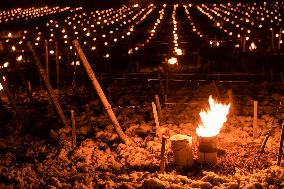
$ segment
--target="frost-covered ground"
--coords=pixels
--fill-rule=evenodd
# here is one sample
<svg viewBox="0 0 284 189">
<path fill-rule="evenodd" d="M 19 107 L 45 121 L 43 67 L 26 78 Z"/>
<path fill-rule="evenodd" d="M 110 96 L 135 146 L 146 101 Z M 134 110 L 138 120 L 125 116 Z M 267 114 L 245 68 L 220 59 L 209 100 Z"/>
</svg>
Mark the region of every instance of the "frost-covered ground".
<svg viewBox="0 0 284 189">
<path fill-rule="evenodd" d="M 34 96 L 37 102 L 35 111 L 25 105 L 26 98 L 23 94 L 18 97 L 19 104 L 25 111 L 26 118 L 32 120 L 29 125 L 25 125 L 22 131 L 14 130 L 15 122 L 8 110 L 3 111 L 7 117 L 1 123 L 3 130 L 0 140 L 1 155 L 0 162 L 0 188 L 284 188 L 284 166 L 276 166 L 281 126 L 284 118 L 284 111 L 279 102 L 284 102 L 282 90 L 272 85 L 263 83 L 259 85 L 245 86 L 229 86 L 233 89 L 235 96 L 235 116 L 230 114 L 218 137 L 218 163 L 214 165 L 201 165 L 195 162 L 192 168 L 186 169 L 177 169 L 174 164 L 170 140 L 166 144 L 166 174 L 159 174 L 161 144 L 155 135 L 155 125 L 152 113 L 151 99 L 138 100 L 130 91 L 124 90 L 125 95 L 115 98 L 119 91 L 113 90 L 112 103 L 121 105 L 123 108 L 115 108 L 115 113 L 130 142 L 126 145 L 121 143 L 106 114 L 102 109 L 98 100 L 89 101 L 91 116 L 89 121 L 84 108 L 84 102 L 72 103 L 72 99 L 61 94 L 61 101 L 65 110 L 75 109 L 77 125 L 77 148 L 71 148 L 71 129 L 62 127 L 48 100 L 46 92 L 35 92 Z M 181 104 L 163 106 L 162 113 L 161 127 L 168 129 L 170 135 L 181 133 L 193 136 L 193 159 L 197 160 L 197 138 L 195 132 L 199 119 L 198 113 L 208 102 L 209 95 L 216 93 L 215 88 L 211 84 L 198 86 L 194 91 L 184 88 L 175 91 L 176 98 L 169 97 L 168 102 L 177 102 Z M 258 152 L 268 130 L 267 123 L 272 120 L 274 129 L 260 158 Z M 258 114 L 259 112 L 258 127 L 255 131 L 252 126 L 253 100 L 259 100 Z M 219 86 L 223 102 L 228 102 L 227 91 L 228 86 Z M 127 103 L 134 106 L 128 107 L 123 105 Z M 7 102 L 6 98 L 2 97 L 3 103 Z M 66 116 L 70 113 L 66 111 Z"/>
</svg>

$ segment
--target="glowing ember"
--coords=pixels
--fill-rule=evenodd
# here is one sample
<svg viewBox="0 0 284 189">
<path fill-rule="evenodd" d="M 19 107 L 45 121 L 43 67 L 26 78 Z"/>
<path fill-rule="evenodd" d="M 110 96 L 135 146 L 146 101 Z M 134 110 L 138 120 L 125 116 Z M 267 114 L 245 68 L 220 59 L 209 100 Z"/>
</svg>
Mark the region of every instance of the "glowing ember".
<svg viewBox="0 0 284 189">
<path fill-rule="evenodd" d="M 197 135 L 200 136 L 205 137 L 209 137 L 216 136 L 219 132 L 224 123 L 227 121 L 227 117 L 226 117 L 229 112 L 230 106 L 230 104 L 227 104 L 229 105 L 219 103 L 213 99 L 211 95 L 209 97 L 209 102 L 210 108 L 207 110 L 202 110 L 199 114 L 201 118 L 202 124 L 199 124 L 197 129 L 196 130 Z"/>
</svg>

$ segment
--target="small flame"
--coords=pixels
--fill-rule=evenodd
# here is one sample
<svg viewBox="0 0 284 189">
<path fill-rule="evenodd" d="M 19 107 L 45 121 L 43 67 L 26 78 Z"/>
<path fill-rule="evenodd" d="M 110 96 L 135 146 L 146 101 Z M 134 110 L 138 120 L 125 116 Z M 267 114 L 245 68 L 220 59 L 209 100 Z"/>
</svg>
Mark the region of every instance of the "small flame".
<svg viewBox="0 0 284 189">
<path fill-rule="evenodd" d="M 177 58 L 173 57 L 169 59 L 168 58 L 168 63 L 172 65 L 173 65 L 178 63 Z"/>
<path fill-rule="evenodd" d="M 223 125 L 227 120 L 227 114 L 229 113 L 230 105 L 231 104 L 223 104 L 219 103 L 213 99 L 211 95 L 209 97 L 209 102 L 210 108 L 207 110 L 203 110 L 199 113 L 202 123 L 203 124 L 199 124 L 197 129 L 196 130 L 197 135 L 200 136 L 205 137 L 209 137 L 216 136 L 218 133 L 219 135 L 220 130 Z"/>
<path fill-rule="evenodd" d="M 3 88 L 3 87 L 1 83 L 0 84 L 0 92 Z M 3 80 L 6 81 L 6 79 L 3 75 Z"/>
<path fill-rule="evenodd" d="M 249 50 L 252 51 L 256 50 L 257 48 L 257 47 L 253 41 L 249 47 Z"/>
</svg>

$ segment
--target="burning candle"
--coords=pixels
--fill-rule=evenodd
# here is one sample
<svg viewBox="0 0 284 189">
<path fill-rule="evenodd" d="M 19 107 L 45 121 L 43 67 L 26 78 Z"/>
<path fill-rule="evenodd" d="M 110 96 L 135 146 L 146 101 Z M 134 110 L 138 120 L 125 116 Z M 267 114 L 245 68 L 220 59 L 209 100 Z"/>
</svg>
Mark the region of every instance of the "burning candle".
<svg viewBox="0 0 284 189">
<path fill-rule="evenodd" d="M 229 112 L 230 106 L 230 104 L 223 104 L 219 103 L 213 99 L 211 95 L 209 97 L 209 104 L 210 106 L 208 110 L 202 110 L 199 114 L 201 118 L 202 123 L 200 124 L 196 130 L 196 132 L 198 136 L 199 141 L 198 150 L 198 162 L 203 163 L 217 163 L 217 135 L 219 134 L 220 130 L 225 122 L 227 121 L 227 116 Z"/>
</svg>

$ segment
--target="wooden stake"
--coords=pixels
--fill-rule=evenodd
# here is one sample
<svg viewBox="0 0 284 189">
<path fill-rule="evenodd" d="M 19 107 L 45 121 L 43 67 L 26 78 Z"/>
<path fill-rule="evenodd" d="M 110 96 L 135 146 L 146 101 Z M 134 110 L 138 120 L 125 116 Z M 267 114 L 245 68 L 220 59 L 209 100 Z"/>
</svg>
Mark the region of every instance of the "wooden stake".
<svg viewBox="0 0 284 189">
<path fill-rule="evenodd" d="M 163 135 L 162 140 L 161 155 L 160 170 L 160 171 L 163 175 L 165 171 L 165 152 L 166 140 L 166 136 Z"/>
<path fill-rule="evenodd" d="M 28 83 L 28 88 L 31 93 L 32 91 L 31 86 L 31 82 L 29 80 Z"/>
<path fill-rule="evenodd" d="M 213 80 L 212 82 L 216 92 L 218 99 L 220 100 L 221 97 L 220 94 L 218 87 L 216 84 L 217 83 Z"/>
<path fill-rule="evenodd" d="M 110 118 L 117 133 L 119 137 L 123 143 L 127 143 L 127 139 L 126 136 L 122 130 L 118 121 L 112 109 L 110 104 L 109 104 L 101 87 L 91 67 L 79 44 L 77 40 L 74 40 L 73 42 L 73 46 L 74 46 L 76 51 L 79 56 L 86 71 L 94 87 L 108 114 L 109 118 Z"/>
<path fill-rule="evenodd" d="M 258 116 L 257 112 L 258 106 L 257 108 L 258 104 L 258 101 L 254 101 L 254 109 L 253 113 L 254 111 L 253 122 L 253 135 L 255 139 L 257 136 L 257 132 L 258 122 L 257 124 Z"/>
<path fill-rule="evenodd" d="M 165 103 L 165 108 L 167 108 L 168 101 L 167 94 L 164 95 Z"/>
<path fill-rule="evenodd" d="M 49 53 L 48 42 L 49 41 L 45 40 L 45 59 L 46 57 L 45 62 L 45 67 L 46 69 L 45 68 L 47 80 L 49 80 Z"/>
<path fill-rule="evenodd" d="M 21 83 L 24 88 L 25 92 L 26 92 L 32 106 L 34 109 L 34 99 L 32 95 L 31 88 L 31 84 L 28 80 L 28 82 L 25 82 L 23 79 Z M 19 76 L 20 78 L 22 77 L 20 76 Z M 22 75 L 21 73 L 20 75 Z"/>
<path fill-rule="evenodd" d="M 234 104 L 233 93 L 232 89 L 229 89 L 228 91 L 229 101 L 231 106 L 230 107 L 230 111 L 233 116 L 235 113 L 234 108 Z"/>
<path fill-rule="evenodd" d="M 56 79 L 57 83 L 57 89 L 61 88 L 60 87 L 60 69 L 59 54 L 59 45 L 57 41 L 56 40 L 55 45 L 56 60 L 56 75 L 57 81 Z"/>
<path fill-rule="evenodd" d="M 71 114 L 72 126 L 72 147 L 75 148 L 76 146 L 76 122 L 74 114 L 74 110 L 71 110 Z"/>
<path fill-rule="evenodd" d="M 281 135 L 279 143 L 279 148 L 278 153 L 277 164 L 279 167 L 281 163 L 281 159 L 283 154 L 283 149 L 284 135 L 284 123 L 283 121 L 282 126 Z"/>
<path fill-rule="evenodd" d="M 161 105 L 159 100 L 159 96 L 157 95 L 155 95 L 156 106 L 157 106 L 158 111 L 158 115 L 161 120 L 162 118 Z"/>
<path fill-rule="evenodd" d="M 71 61 L 70 57 L 71 59 L 70 52 L 70 48 L 67 48 L 67 59 L 66 70 L 64 82 L 64 87 L 65 89 L 69 87 L 72 76 L 71 71 L 72 70 L 71 67 Z"/>
<path fill-rule="evenodd" d="M 41 65 L 40 60 L 31 42 L 28 42 L 28 46 L 34 57 L 36 66 L 37 66 L 38 71 L 40 75 L 46 86 L 48 92 L 51 98 L 51 101 L 55 108 L 62 122 L 65 127 L 69 127 L 69 125 L 66 119 L 61 107 L 57 98 L 57 95 L 55 94 L 53 89 L 50 83 L 44 70 Z"/>
<path fill-rule="evenodd" d="M 259 154 L 258 159 L 260 159 L 262 153 L 264 153 L 264 149 L 268 140 L 271 135 L 274 128 L 273 127 L 273 119 L 269 119 L 267 126 L 267 128 L 269 128 L 268 132 L 266 134 L 265 138 L 262 143 L 261 147 L 259 151 Z"/>
<path fill-rule="evenodd" d="M 162 138 L 161 130 L 159 124 L 158 116 L 155 103 L 153 102 L 152 101 L 152 106 L 154 118 L 156 126 L 156 134 L 158 137 L 160 141 Z"/>
</svg>

